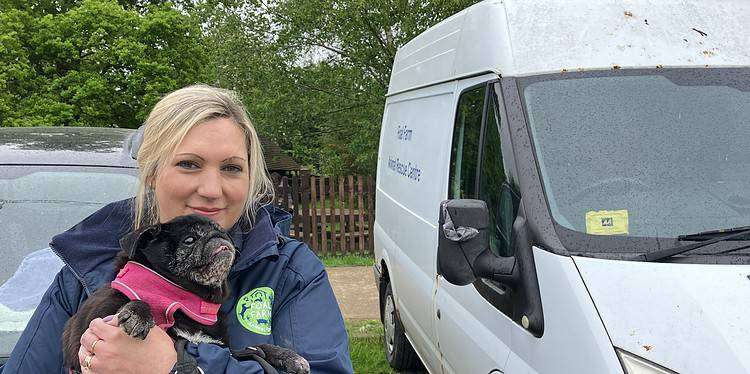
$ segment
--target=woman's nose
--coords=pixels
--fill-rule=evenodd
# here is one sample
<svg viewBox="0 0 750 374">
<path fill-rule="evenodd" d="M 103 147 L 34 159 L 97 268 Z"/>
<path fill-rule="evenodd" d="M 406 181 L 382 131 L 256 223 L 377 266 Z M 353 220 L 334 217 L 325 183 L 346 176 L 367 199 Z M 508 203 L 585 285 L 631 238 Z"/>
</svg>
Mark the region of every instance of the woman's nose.
<svg viewBox="0 0 750 374">
<path fill-rule="evenodd" d="M 221 176 L 219 171 L 206 170 L 203 174 L 199 184 L 197 192 L 201 196 L 206 198 L 213 199 L 220 198 L 222 194 Z"/>
</svg>

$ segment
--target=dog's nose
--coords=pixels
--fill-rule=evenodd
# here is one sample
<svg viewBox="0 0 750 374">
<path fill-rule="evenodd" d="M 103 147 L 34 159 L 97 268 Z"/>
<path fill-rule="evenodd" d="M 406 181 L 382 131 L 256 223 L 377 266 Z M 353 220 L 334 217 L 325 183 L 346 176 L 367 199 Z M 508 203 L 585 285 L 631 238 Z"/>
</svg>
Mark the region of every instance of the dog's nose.
<svg viewBox="0 0 750 374">
<path fill-rule="evenodd" d="M 215 249 L 215 251 L 211 254 L 215 254 L 220 252 L 224 250 L 228 250 L 229 248 L 229 247 L 225 245 L 222 245 Z"/>
</svg>

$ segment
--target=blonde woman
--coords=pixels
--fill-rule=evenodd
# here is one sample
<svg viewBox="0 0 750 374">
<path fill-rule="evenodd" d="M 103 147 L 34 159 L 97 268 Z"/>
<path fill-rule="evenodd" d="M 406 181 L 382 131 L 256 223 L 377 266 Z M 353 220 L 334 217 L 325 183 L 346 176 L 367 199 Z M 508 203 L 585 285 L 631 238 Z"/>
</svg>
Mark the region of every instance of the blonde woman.
<svg viewBox="0 0 750 374">
<path fill-rule="evenodd" d="M 232 297 L 222 305 L 220 312 L 226 314 L 231 350 L 266 343 L 292 348 L 309 361 L 313 372 L 352 373 L 343 320 L 322 264 L 306 245 L 282 236 L 288 229 L 290 215 L 265 205 L 273 191 L 266 169 L 257 135 L 241 103 L 232 92 L 204 85 L 195 85 L 171 92 L 155 105 L 146 122 L 137 160 L 141 176 L 136 198 L 110 204 L 66 232 L 54 237 L 51 245 L 66 264 L 43 298 L 5 366 L 2 373 L 64 373 L 60 341 L 65 322 L 92 292 L 114 278 L 112 259 L 119 248 L 119 239 L 130 230 L 168 220 L 181 215 L 197 213 L 209 217 L 230 232 L 240 252 L 229 276 Z M 119 373 L 260 373 L 264 371 L 256 361 L 236 361 L 228 348 L 208 343 L 175 344 L 163 330 L 155 326 L 144 341 L 133 339 L 121 331 L 115 319 L 95 319 L 82 337 L 79 358 L 85 371 L 98 374 Z"/>
</svg>

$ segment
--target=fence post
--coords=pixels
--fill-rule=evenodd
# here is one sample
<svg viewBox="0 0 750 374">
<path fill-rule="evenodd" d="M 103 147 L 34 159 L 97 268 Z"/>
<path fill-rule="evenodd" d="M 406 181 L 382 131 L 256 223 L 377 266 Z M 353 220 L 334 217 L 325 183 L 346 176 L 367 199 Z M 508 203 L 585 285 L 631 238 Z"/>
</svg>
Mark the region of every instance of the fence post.
<svg viewBox="0 0 750 374">
<path fill-rule="evenodd" d="M 284 208 L 288 212 L 290 212 L 289 203 L 289 181 L 287 176 L 283 176 L 280 181 L 280 186 L 279 191 L 281 200 L 280 201 L 280 206 Z"/>
<path fill-rule="evenodd" d="M 374 189 L 372 176 L 367 176 L 367 198 L 368 220 L 368 241 L 370 253 L 374 253 L 374 209 L 373 204 L 374 198 L 373 193 Z"/>
<path fill-rule="evenodd" d="M 293 213 L 292 225 L 293 231 L 289 234 L 292 235 L 297 239 L 300 240 L 301 236 L 300 230 L 300 226 L 301 218 L 299 210 L 300 204 L 299 179 L 297 175 L 293 175 L 291 183 L 292 203 L 292 215 Z"/>
<path fill-rule="evenodd" d="M 314 252 L 319 255 L 320 251 L 318 244 L 318 238 L 317 211 L 318 213 L 317 204 L 317 185 L 315 176 L 309 176 L 311 204 L 310 209 L 311 224 L 310 229 L 311 241 L 311 245 Z"/>
<path fill-rule="evenodd" d="M 331 220 L 331 254 L 335 255 L 337 251 L 337 245 L 336 234 L 337 236 L 336 227 L 336 216 L 335 193 L 335 178 L 331 176 L 327 179 L 329 179 L 329 193 Z"/>
<path fill-rule="evenodd" d="M 346 222 L 344 208 L 345 204 L 344 183 L 344 178 L 339 176 L 339 184 L 338 188 L 340 205 L 339 213 L 340 233 L 340 244 L 341 254 L 343 255 L 347 253 L 347 243 L 345 231 L 346 229 Z"/>
<path fill-rule="evenodd" d="M 280 206 L 281 201 L 278 199 L 280 194 L 280 183 L 281 177 L 277 172 L 276 174 L 275 172 L 270 174 L 270 178 L 273 186 L 274 195 L 274 199 L 271 203 L 274 205 L 278 205 Z"/>
<path fill-rule="evenodd" d="M 326 194 L 325 183 L 326 177 L 320 175 L 319 180 L 320 202 L 320 209 L 321 235 L 321 243 L 320 248 L 323 256 L 327 255 L 327 215 L 326 198 Z"/>
<path fill-rule="evenodd" d="M 364 218 L 363 193 L 364 189 L 363 182 L 363 178 L 360 174 L 357 178 L 357 200 L 359 228 L 359 233 L 358 242 L 360 254 L 364 256 L 365 250 L 365 238 L 364 229 L 365 225 Z"/>
<path fill-rule="evenodd" d="M 349 236 L 350 240 L 349 244 L 349 248 L 352 252 L 356 253 L 356 224 L 354 216 L 355 205 L 354 202 L 354 178 L 352 174 L 348 176 L 349 212 Z"/>
<path fill-rule="evenodd" d="M 309 208 L 310 192 L 309 186 L 310 176 L 309 171 L 303 170 L 300 175 L 301 186 L 301 190 L 302 210 L 301 216 L 302 222 L 302 241 L 309 244 L 310 226 L 310 212 Z"/>
</svg>

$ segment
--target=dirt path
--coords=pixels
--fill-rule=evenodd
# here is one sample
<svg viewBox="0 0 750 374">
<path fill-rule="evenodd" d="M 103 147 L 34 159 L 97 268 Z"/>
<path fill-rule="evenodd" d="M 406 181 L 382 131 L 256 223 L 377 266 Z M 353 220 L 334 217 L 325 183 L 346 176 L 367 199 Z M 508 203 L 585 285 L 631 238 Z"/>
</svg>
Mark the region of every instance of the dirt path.
<svg viewBox="0 0 750 374">
<path fill-rule="evenodd" d="M 350 267 L 331 267 L 326 269 L 336 297 L 343 315 L 344 319 L 351 320 L 379 319 L 378 300 L 378 295 L 373 273 L 372 267 L 368 266 L 352 266 Z"/>
</svg>

